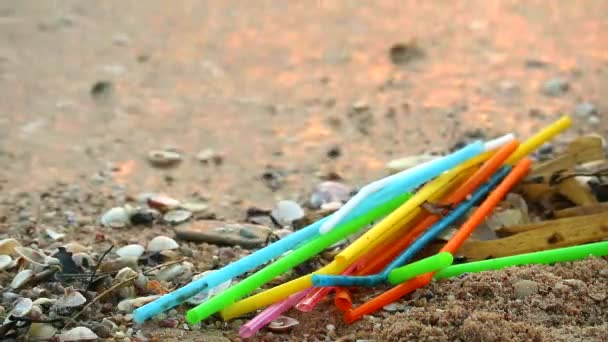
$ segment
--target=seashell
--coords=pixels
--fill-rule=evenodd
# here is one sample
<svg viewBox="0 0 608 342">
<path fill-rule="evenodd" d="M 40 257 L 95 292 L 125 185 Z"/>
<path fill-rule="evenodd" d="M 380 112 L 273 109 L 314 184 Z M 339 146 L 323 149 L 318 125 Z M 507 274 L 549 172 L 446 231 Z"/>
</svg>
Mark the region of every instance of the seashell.
<svg viewBox="0 0 608 342">
<path fill-rule="evenodd" d="M 148 160 L 153 166 L 160 167 L 169 167 L 174 166 L 181 162 L 182 158 L 181 154 L 175 151 L 169 150 L 153 150 L 148 153 Z"/>
<path fill-rule="evenodd" d="M 121 282 L 138 275 L 138 272 L 135 271 L 129 267 L 125 267 L 121 269 L 120 269 L 114 278 L 115 282 Z"/>
<path fill-rule="evenodd" d="M 8 316 L 12 315 L 18 317 L 24 317 L 28 315 L 31 311 L 33 306 L 33 303 L 31 299 L 27 298 L 21 298 L 16 301 L 16 302 L 13 309 L 11 311 Z"/>
<path fill-rule="evenodd" d="M 84 327 L 76 327 L 59 335 L 59 341 L 62 342 L 86 341 L 94 341 L 100 339 L 93 331 L 88 328 Z"/>
<path fill-rule="evenodd" d="M 20 272 L 13 278 L 13 279 L 10 285 L 11 290 L 12 289 L 18 289 L 25 285 L 28 282 L 33 278 L 35 274 L 32 270 L 24 270 Z"/>
<path fill-rule="evenodd" d="M 182 274 L 186 270 L 185 267 L 179 264 L 175 264 L 164 268 L 159 271 L 156 275 L 156 279 L 160 280 L 161 281 L 168 281 L 172 280 Z"/>
<path fill-rule="evenodd" d="M 42 297 L 43 298 L 39 298 L 33 301 L 33 304 L 39 306 L 45 306 L 55 304 L 53 303 L 57 302 L 57 299 L 54 299 Z"/>
<path fill-rule="evenodd" d="M 49 257 L 44 254 L 43 252 L 35 250 L 31 248 L 27 247 L 19 246 L 20 247 L 15 247 L 15 251 L 18 255 L 22 257 L 27 261 L 33 264 L 41 266 L 46 266 Z"/>
<path fill-rule="evenodd" d="M 138 269 L 138 258 L 132 257 L 122 257 L 115 260 L 108 261 L 103 263 L 100 268 L 102 272 L 115 272 L 125 267 L 128 267 L 134 269 Z"/>
<path fill-rule="evenodd" d="M 131 244 L 120 248 L 114 252 L 121 257 L 133 257 L 138 258 L 142 256 L 145 250 L 146 249 L 142 246 L 138 244 Z"/>
<path fill-rule="evenodd" d="M 228 281 L 224 282 L 208 290 L 199 293 L 189 298 L 186 302 L 192 305 L 198 305 L 202 303 L 211 297 L 223 291 L 231 286 L 232 281 L 228 280 Z M 193 281 L 197 280 L 215 271 L 216 270 L 210 270 L 199 274 L 193 277 L 192 280 Z"/>
<path fill-rule="evenodd" d="M 56 333 L 57 329 L 50 324 L 46 323 L 35 323 L 37 322 L 31 324 L 28 333 L 28 341 L 45 341 L 51 339 Z"/>
<path fill-rule="evenodd" d="M 102 225 L 106 227 L 117 228 L 122 228 L 127 226 L 130 222 L 129 213 L 127 209 L 123 207 L 114 207 L 109 210 L 103 214 L 100 220 Z"/>
<path fill-rule="evenodd" d="M 271 216 L 282 226 L 291 225 L 293 221 L 303 218 L 305 214 L 303 210 L 298 203 L 290 200 L 285 200 L 277 202 L 275 206 L 271 212 Z"/>
<path fill-rule="evenodd" d="M 163 220 L 168 223 L 173 224 L 178 224 L 184 222 L 189 219 L 192 215 L 193 214 L 189 211 L 181 209 L 175 209 L 177 210 L 172 210 L 167 212 L 163 217 Z"/>
<path fill-rule="evenodd" d="M 47 228 L 46 231 L 47 234 L 51 239 L 56 241 L 57 240 L 63 239 L 65 236 L 65 234 L 61 233 L 59 233 L 51 229 Z"/>
<path fill-rule="evenodd" d="M 279 316 L 268 325 L 268 329 L 275 332 L 284 332 L 289 330 L 294 326 L 298 325 L 299 321 L 293 318 L 285 316 Z"/>
<path fill-rule="evenodd" d="M 158 236 L 154 238 L 148 243 L 147 250 L 151 252 L 159 252 L 165 250 L 177 249 L 179 246 L 176 241 L 168 237 L 164 236 Z"/>
<path fill-rule="evenodd" d="M 8 269 L 9 269 L 15 266 L 15 263 L 11 257 L 7 255 L 0 255 L 0 271 L 2 271 Z"/>
<path fill-rule="evenodd" d="M 156 209 L 163 212 L 178 208 L 180 205 L 180 201 L 177 200 L 165 195 L 161 194 L 156 194 L 150 196 L 147 200 L 147 204 L 152 208 Z"/>
<path fill-rule="evenodd" d="M 150 295 L 152 296 L 141 297 L 122 300 L 122 301 L 118 303 L 117 307 L 120 311 L 125 312 L 131 312 L 136 309 L 161 297 L 161 295 Z"/>
<path fill-rule="evenodd" d="M 165 250 L 158 253 L 163 256 L 166 260 L 176 260 L 180 258 L 181 256 L 181 254 L 176 250 Z"/>
<path fill-rule="evenodd" d="M 332 181 L 326 181 L 317 185 L 314 189 L 312 194 L 310 198 L 310 206 L 313 208 L 320 208 L 324 205 L 335 202 L 340 203 L 347 202 L 353 189 L 341 183 Z"/>
<path fill-rule="evenodd" d="M 87 268 L 92 266 L 95 265 L 95 262 L 91 256 L 86 253 L 77 253 L 72 255 L 72 259 L 77 266 L 79 266 Z"/>
<path fill-rule="evenodd" d="M 72 241 L 63 246 L 66 250 L 67 251 L 74 254 L 87 252 L 91 249 L 75 241 Z"/>
<path fill-rule="evenodd" d="M 4 239 L 0 240 L 0 254 L 10 255 L 14 255 L 15 253 L 15 247 L 21 246 L 21 245 L 16 239 L 10 238 L 6 238 L 8 239 Z"/>
<path fill-rule="evenodd" d="M 182 209 L 189 211 L 193 213 L 199 213 L 204 212 L 208 209 L 208 205 L 204 203 L 198 202 L 184 202 L 186 203 L 182 203 L 179 207 Z"/>
<path fill-rule="evenodd" d="M 86 303 L 86 298 L 79 292 L 70 287 L 66 289 L 66 294 L 58 299 L 53 306 L 53 309 L 58 310 L 68 308 L 74 308 L 82 305 Z"/>
</svg>

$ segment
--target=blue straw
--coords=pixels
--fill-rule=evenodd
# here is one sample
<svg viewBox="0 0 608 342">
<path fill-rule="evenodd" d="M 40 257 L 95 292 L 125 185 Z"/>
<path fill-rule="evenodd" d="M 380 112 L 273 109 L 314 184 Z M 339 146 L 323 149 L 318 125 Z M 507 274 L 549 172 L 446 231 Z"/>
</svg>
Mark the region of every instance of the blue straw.
<svg viewBox="0 0 608 342">
<path fill-rule="evenodd" d="M 385 268 L 382 272 L 372 275 L 360 276 L 323 275 L 319 274 L 313 275 L 312 280 L 313 285 L 318 287 L 345 286 L 349 287 L 354 286 L 370 287 L 378 285 L 386 281 L 390 272 L 394 269 L 408 262 L 429 243 L 436 239 L 437 236 L 467 212 L 478 202 L 486 196 L 511 170 L 511 166 L 503 166 L 491 177 L 489 181 L 480 186 L 467 200 L 463 202 L 455 209 L 426 231 L 418 238 L 404 251 L 388 265 Z"/>
<path fill-rule="evenodd" d="M 233 279 L 311 240 L 320 235 L 319 230 L 323 223 L 331 217 L 330 215 L 284 238 L 222 268 L 204 277 L 190 283 L 158 299 L 139 308 L 133 312 L 133 318 L 136 323 L 142 323 L 146 320 L 160 313 L 168 310 L 183 303 L 195 295 L 213 288 L 225 282 Z M 372 209 L 383 204 L 412 189 L 412 185 L 407 178 L 400 177 L 392 180 L 389 184 L 378 191 L 368 196 L 348 214 L 343 222 L 347 222 L 361 216 Z M 483 152 L 484 143 L 477 141 L 448 156 L 453 164 L 463 162 Z M 454 160 L 453 155 L 459 156 L 459 161 Z"/>
</svg>

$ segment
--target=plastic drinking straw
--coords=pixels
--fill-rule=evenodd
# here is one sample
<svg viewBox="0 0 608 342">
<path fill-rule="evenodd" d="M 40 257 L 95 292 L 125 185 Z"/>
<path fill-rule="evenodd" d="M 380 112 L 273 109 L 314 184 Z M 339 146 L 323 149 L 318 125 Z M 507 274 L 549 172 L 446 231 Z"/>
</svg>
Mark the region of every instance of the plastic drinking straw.
<svg viewBox="0 0 608 342">
<path fill-rule="evenodd" d="M 478 202 L 490 192 L 511 170 L 511 166 L 504 166 L 492 176 L 488 182 L 482 185 L 465 201 L 416 239 L 411 245 L 396 258 L 381 272 L 376 274 L 364 276 L 345 276 L 317 274 L 313 275 L 312 280 L 314 286 L 362 286 L 369 287 L 377 285 L 385 281 L 391 271 L 409 261 L 419 252 L 423 249 L 440 234 L 464 215 Z"/>
<path fill-rule="evenodd" d="M 445 171 L 451 169 L 448 158 L 452 158 L 454 154 L 433 160 L 376 181 L 365 186 L 336 212 L 333 216 L 322 224 L 320 228 L 320 234 L 326 234 L 339 222 L 359 203 L 365 198 L 371 194 L 381 189 L 391 182 L 397 179 L 401 180 L 404 184 L 404 191 L 409 191 L 423 183 L 435 177 Z M 484 151 L 490 151 L 503 145 L 514 139 L 514 135 L 511 133 L 484 143 Z"/>
<path fill-rule="evenodd" d="M 248 338 L 254 335 L 263 327 L 274 320 L 284 312 L 291 308 L 299 301 L 306 296 L 309 290 L 305 290 L 297 293 L 280 302 L 274 304 L 268 307 L 251 320 L 240 327 L 239 332 L 239 336 L 242 338 Z"/>
<path fill-rule="evenodd" d="M 317 304 L 322 300 L 332 291 L 337 289 L 334 287 L 318 287 L 310 289 L 306 296 L 299 301 L 295 306 L 296 309 L 303 312 L 308 312 L 312 311 Z M 341 273 L 345 275 L 350 274 L 355 271 L 358 266 L 359 268 L 360 261 L 349 266 L 346 270 Z"/>
<path fill-rule="evenodd" d="M 479 207 L 467 220 L 450 240 L 449 240 L 439 252 L 449 252 L 453 254 L 459 249 L 462 244 L 470 235 L 478 225 L 482 223 L 485 219 L 510 190 L 514 186 L 523 178 L 528 171 L 531 165 L 531 161 L 526 158 L 519 162 L 496 188 L 482 203 Z M 398 285 L 357 307 L 345 313 L 344 318 L 349 323 L 356 321 L 364 315 L 372 313 L 408 294 L 414 291 L 418 288 L 428 285 L 432 279 L 434 273 L 430 272 L 416 277 Z"/>
<path fill-rule="evenodd" d="M 582 245 L 568 247 L 510 256 L 487 260 L 473 262 L 455 265 L 448 267 L 436 273 L 434 279 L 441 279 L 458 276 L 464 273 L 474 273 L 491 270 L 498 270 L 509 267 L 522 265 L 543 264 L 551 264 L 559 262 L 566 262 L 584 259 L 591 256 L 600 257 L 608 255 L 608 241 L 604 241 Z M 394 279 L 398 282 L 401 278 L 400 272 L 396 268 Z"/>
<path fill-rule="evenodd" d="M 395 285 L 402 283 L 404 281 L 429 272 L 437 272 L 445 269 L 451 265 L 453 261 L 453 257 L 451 253 L 447 252 L 442 252 L 415 262 L 395 269 L 391 271 L 387 279 L 390 284 Z"/>
<path fill-rule="evenodd" d="M 311 286 L 312 275 L 309 274 L 267 290 L 225 307 L 220 311 L 224 320 L 239 316 L 276 302 Z M 460 174 L 450 171 L 434 179 L 419 190 L 408 202 L 413 201 L 420 203 L 437 193 L 441 194 L 451 188 L 451 182 Z M 418 205 L 410 206 L 411 210 L 401 210 L 407 215 L 395 217 L 395 210 L 374 227 L 383 229 L 390 228 L 386 236 L 392 235 L 390 229 L 402 227 L 408 221 L 414 218 L 420 211 Z M 335 260 L 314 273 L 336 274 L 341 272 L 364 253 L 373 248 L 383 240 L 358 246 L 358 250 L 351 253 L 352 259 L 339 263 Z M 258 277 L 252 281 L 250 276 L 242 282 L 248 282 L 246 287 L 259 287 L 256 282 L 264 282 L 269 280 L 259 280 L 268 277 L 273 277 L 274 273 L 266 272 L 265 276 L 254 274 Z M 302 262 L 305 260 L 293 260 L 285 261 L 284 258 L 302 258 L 293 252 L 277 262 L 292 263 Z M 258 273 L 266 271 L 270 267 L 280 267 L 273 264 L 267 267 Z M 462 164 L 469 167 L 469 161 Z M 243 292 L 245 288 L 241 288 L 237 291 Z M 346 250 L 352 248 L 352 244 L 345 249 Z M 461 170 L 461 165 L 454 170 Z M 333 231 L 320 237 L 328 236 Z M 223 291 L 219 296 L 230 290 Z M 277 274 L 276 269 L 270 269 Z M 214 303 L 216 307 L 221 305 Z M 403 204 L 400 209 L 404 208 Z"/>
<path fill-rule="evenodd" d="M 352 299 L 350 293 L 350 292 L 347 288 L 341 287 L 337 287 L 334 296 L 334 304 L 339 310 L 344 312 L 345 311 L 349 310 L 352 306 Z"/>
<path fill-rule="evenodd" d="M 316 237 L 320 226 L 329 217 L 326 217 L 272 244 L 267 246 L 212 273 L 137 309 L 133 313 L 134 322 L 141 323 L 159 313 L 170 309 L 184 302 L 191 297 L 241 275 L 298 246 Z M 368 197 L 352 212 L 347 217 L 348 221 L 358 218 L 376 208 L 384 208 L 383 210 L 373 211 L 372 215 L 366 216 L 369 223 L 387 214 L 409 197 L 402 191 L 400 183 L 394 182 Z"/>
<path fill-rule="evenodd" d="M 542 130 L 538 133 L 521 144 L 520 148 L 507 160 L 507 164 L 513 165 L 552 138 L 566 129 L 571 126 L 572 122 L 571 118 L 568 116 L 564 116 Z"/>
</svg>

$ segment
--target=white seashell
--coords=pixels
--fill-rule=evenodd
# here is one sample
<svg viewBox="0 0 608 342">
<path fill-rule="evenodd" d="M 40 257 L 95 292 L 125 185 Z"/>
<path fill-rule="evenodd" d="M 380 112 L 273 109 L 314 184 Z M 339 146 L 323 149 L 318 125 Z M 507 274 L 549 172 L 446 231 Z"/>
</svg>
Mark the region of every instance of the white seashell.
<svg viewBox="0 0 608 342">
<path fill-rule="evenodd" d="M 161 297 L 161 295 L 153 295 L 149 296 L 136 298 L 126 299 L 118 303 L 117 307 L 120 311 L 125 312 L 130 312 Z"/>
<path fill-rule="evenodd" d="M 56 231 L 47 228 L 46 231 L 47 235 L 53 240 L 59 240 L 64 238 L 65 236 L 65 234 L 56 232 Z"/>
<path fill-rule="evenodd" d="M 179 264 L 175 264 L 170 266 L 169 266 L 162 269 L 156 274 L 156 279 L 162 281 L 170 281 L 182 274 L 186 269 L 185 267 Z"/>
<path fill-rule="evenodd" d="M 130 223 L 129 214 L 128 210 L 122 207 L 116 207 L 112 208 L 102 215 L 101 220 L 101 224 L 106 227 L 117 228 L 122 228 L 126 226 Z"/>
<path fill-rule="evenodd" d="M 48 258 L 43 252 L 35 250 L 31 248 L 27 247 L 19 246 L 20 247 L 15 247 L 15 251 L 18 255 L 22 257 L 27 261 L 33 264 L 41 266 L 46 266 Z"/>
<path fill-rule="evenodd" d="M 76 265 L 81 266 L 87 268 L 95 265 L 95 262 L 91 256 L 86 253 L 77 253 L 72 255 L 72 260 L 74 261 Z"/>
<path fill-rule="evenodd" d="M 20 245 L 20 244 L 16 239 L 10 238 L 6 238 L 8 239 L 4 239 L 0 240 L 0 254 L 13 255 L 15 254 L 15 250 L 14 252 L 15 247 L 21 246 Z"/>
<path fill-rule="evenodd" d="M 20 272 L 13 278 L 13 279 L 10 285 L 11 290 L 12 289 L 18 289 L 24 285 L 30 280 L 34 277 L 34 272 L 31 270 L 24 270 Z"/>
<path fill-rule="evenodd" d="M 15 303 L 14 307 L 8 316 L 12 315 L 18 317 L 22 317 L 26 316 L 31 312 L 33 305 L 33 303 L 31 299 L 27 298 L 21 298 Z"/>
<path fill-rule="evenodd" d="M 168 250 L 177 249 L 179 246 L 176 241 L 171 238 L 164 236 L 158 236 L 154 238 L 148 243 L 147 250 L 151 252 L 159 252 L 164 250 Z"/>
<path fill-rule="evenodd" d="M 268 329 L 272 331 L 279 332 L 285 331 L 290 329 L 292 327 L 299 324 L 299 321 L 293 318 L 284 316 L 279 316 L 268 325 Z"/>
<path fill-rule="evenodd" d="M 229 280 L 209 290 L 200 292 L 200 293 L 193 296 L 187 300 L 187 303 L 194 305 L 198 305 L 202 303 L 208 299 L 230 287 L 232 282 Z M 192 280 L 193 281 L 197 280 L 211 273 L 215 272 L 215 270 L 210 270 L 199 274 L 193 277 Z"/>
<path fill-rule="evenodd" d="M 58 299 L 54 299 L 42 297 L 43 298 L 39 298 L 33 301 L 33 304 L 36 305 L 40 306 L 51 305 L 58 301 L 56 300 Z"/>
<path fill-rule="evenodd" d="M 180 209 L 184 209 L 193 213 L 198 213 L 206 211 L 208 209 L 208 205 L 204 203 L 198 202 L 185 202 L 180 205 Z"/>
<path fill-rule="evenodd" d="M 67 251 L 74 254 L 78 253 L 82 253 L 86 252 L 90 250 L 90 248 L 83 245 L 75 241 L 72 241 L 63 246 L 66 250 Z"/>
<path fill-rule="evenodd" d="M 115 251 L 115 253 L 121 257 L 133 257 L 138 258 L 142 256 L 145 250 L 146 249 L 142 246 L 138 244 L 132 244 L 122 247 Z"/>
<path fill-rule="evenodd" d="M 87 341 L 92 341 L 100 339 L 93 331 L 85 327 L 77 327 L 70 330 L 59 335 L 59 341 L 62 342 Z"/>
<path fill-rule="evenodd" d="M 168 223 L 173 224 L 178 224 L 184 222 L 189 219 L 192 215 L 193 214 L 189 211 L 181 209 L 176 209 L 178 210 L 173 210 L 169 211 L 163 216 L 163 220 Z"/>
<path fill-rule="evenodd" d="M 0 271 L 2 271 L 6 269 L 9 269 L 15 266 L 15 263 L 11 257 L 7 255 L 0 255 Z"/>
<path fill-rule="evenodd" d="M 74 308 L 82 305 L 86 303 L 86 298 L 80 293 L 72 288 L 67 288 L 66 291 L 67 293 L 63 296 L 59 298 L 53 306 L 54 309 Z"/>
<path fill-rule="evenodd" d="M 125 267 L 121 269 L 120 269 L 116 275 L 114 279 L 117 282 L 121 282 L 138 275 L 138 272 L 135 271 L 129 267 Z"/>
<path fill-rule="evenodd" d="M 45 323 L 32 323 L 29 329 L 28 334 L 28 341 L 46 341 L 52 338 L 55 334 L 57 330 L 51 324 Z"/>
</svg>

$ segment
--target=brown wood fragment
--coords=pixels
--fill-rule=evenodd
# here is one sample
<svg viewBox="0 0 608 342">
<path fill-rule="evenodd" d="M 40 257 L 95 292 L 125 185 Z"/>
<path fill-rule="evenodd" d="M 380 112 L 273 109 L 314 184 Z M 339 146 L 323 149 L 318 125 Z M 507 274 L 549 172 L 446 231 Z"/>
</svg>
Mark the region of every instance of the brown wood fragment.
<svg viewBox="0 0 608 342">
<path fill-rule="evenodd" d="M 545 250 L 599 241 L 608 238 L 608 213 L 582 216 L 542 222 L 516 227 L 510 227 L 506 229 L 520 233 L 511 236 L 495 240 L 483 241 L 469 241 L 455 254 L 464 256 L 469 260 L 480 260 Z"/>
<path fill-rule="evenodd" d="M 608 201 L 603 203 L 599 203 L 581 206 L 579 206 L 558 210 L 556 210 L 553 214 L 555 218 L 563 218 L 579 216 L 597 214 L 605 212 L 608 212 Z"/>
<path fill-rule="evenodd" d="M 597 204 L 598 202 L 594 195 L 591 192 L 589 188 L 580 183 L 573 177 L 562 180 L 557 186 L 557 189 L 559 193 L 577 205 L 586 205 Z"/>
<path fill-rule="evenodd" d="M 529 175 L 534 176 L 551 173 L 564 170 L 572 169 L 579 164 L 604 159 L 604 152 L 602 146 L 602 141 L 600 137 L 594 136 L 583 136 L 570 143 L 565 153 L 553 159 L 534 165 Z"/>
</svg>

